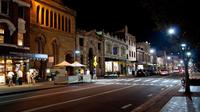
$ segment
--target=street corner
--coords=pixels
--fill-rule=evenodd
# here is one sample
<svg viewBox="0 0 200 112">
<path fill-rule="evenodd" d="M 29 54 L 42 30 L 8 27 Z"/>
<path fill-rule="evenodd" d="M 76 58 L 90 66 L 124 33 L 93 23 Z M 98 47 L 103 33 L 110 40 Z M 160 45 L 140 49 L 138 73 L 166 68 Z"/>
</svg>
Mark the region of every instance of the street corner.
<svg viewBox="0 0 200 112">
<path fill-rule="evenodd" d="M 200 106 L 199 108 L 200 102 L 200 97 L 192 97 L 178 96 L 174 96 L 176 97 L 172 97 L 168 102 L 161 110 L 160 112 L 199 112 L 200 110 Z"/>
</svg>

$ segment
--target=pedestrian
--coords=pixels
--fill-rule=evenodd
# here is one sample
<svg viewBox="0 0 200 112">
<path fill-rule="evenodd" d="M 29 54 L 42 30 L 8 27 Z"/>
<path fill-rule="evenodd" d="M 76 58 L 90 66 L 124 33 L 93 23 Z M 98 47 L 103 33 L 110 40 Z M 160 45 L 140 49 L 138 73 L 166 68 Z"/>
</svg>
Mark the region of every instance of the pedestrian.
<svg viewBox="0 0 200 112">
<path fill-rule="evenodd" d="M 17 85 L 17 73 L 15 72 L 13 72 L 14 74 L 12 78 L 12 81 L 14 85 Z"/>
<path fill-rule="evenodd" d="M 7 75 L 8 81 L 8 85 L 9 87 L 13 85 L 13 81 L 12 83 L 14 74 L 12 71 L 9 71 Z"/>
<path fill-rule="evenodd" d="M 19 69 L 17 73 L 18 75 L 18 79 L 19 85 L 23 85 L 22 84 L 23 72 L 20 70 Z"/>
<path fill-rule="evenodd" d="M 30 71 L 27 71 L 26 76 L 28 85 L 29 84 L 31 84 L 31 75 Z"/>
</svg>

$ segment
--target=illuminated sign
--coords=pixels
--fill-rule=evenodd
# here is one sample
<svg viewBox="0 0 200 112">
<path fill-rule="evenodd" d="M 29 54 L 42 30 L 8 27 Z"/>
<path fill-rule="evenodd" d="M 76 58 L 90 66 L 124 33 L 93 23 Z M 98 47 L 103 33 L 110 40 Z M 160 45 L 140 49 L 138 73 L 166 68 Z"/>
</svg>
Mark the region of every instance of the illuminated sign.
<svg viewBox="0 0 200 112">
<path fill-rule="evenodd" d="M 94 62 L 93 63 L 94 67 L 96 67 L 98 63 L 97 62 L 97 56 L 94 57 Z"/>
</svg>

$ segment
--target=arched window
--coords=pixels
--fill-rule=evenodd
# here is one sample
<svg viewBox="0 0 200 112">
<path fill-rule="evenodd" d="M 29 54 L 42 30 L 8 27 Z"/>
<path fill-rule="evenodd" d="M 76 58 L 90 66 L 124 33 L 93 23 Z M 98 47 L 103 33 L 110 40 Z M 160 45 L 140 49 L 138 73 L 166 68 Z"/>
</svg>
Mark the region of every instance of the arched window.
<svg viewBox="0 0 200 112">
<path fill-rule="evenodd" d="M 69 25 L 68 30 L 70 34 L 71 32 L 71 19 L 69 17 L 68 22 L 68 27 Z"/>
<path fill-rule="evenodd" d="M 4 30 L 3 28 L 0 28 L 0 43 L 4 43 L 4 40 L 5 36 L 4 33 L 5 35 Z"/>
<path fill-rule="evenodd" d="M 58 28 L 60 31 L 60 14 L 58 14 Z"/>
<path fill-rule="evenodd" d="M 41 23 L 43 26 L 44 22 L 44 8 L 42 8 L 41 17 Z"/>
<path fill-rule="evenodd" d="M 36 22 L 39 23 L 39 18 L 40 6 L 37 6 L 36 15 Z"/>
<path fill-rule="evenodd" d="M 54 12 L 50 11 L 50 27 L 53 27 L 53 13 Z"/>
<path fill-rule="evenodd" d="M 64 31 L 64 16 L 62 16 L 62 31 Z M 65 21 L 65 23 L 66 23 L 66 22 Z"/>
<path fill-rule="evenodd" d="M 67 25 L 68 21 L 68 18 L 66 16 L 65 21 L 65 31 L 68 32 L 68 23 Z M 63 26 L 63 32 L 64 30 L 64 24 Z M 64 18 L 63 16 L 63 20 L 64 22 Z"/>
<path fill-rule="evenodd" d="M 58 14 L 54 13 L 54 28 L 57 28 L 57 15 Z"/>
<path fill-rule="evenodd" d="M 58 63 L 58 50 L 59 52 L 58 44 L 56 40 L 55 39 L 52 43 L 52 48 L 54 59 L 54 65 Z"/>
<path fill-rule="evenodd" d="M 41 37 L 40 37 L 36 39 L 36 47 L 37 53 L 44 53 L 44 45 L 45 43 L 43 38 Z"/>
<path fill-rule="evenodd" d="M 46 10 L 46 26 L 49 26 L 49 12 L 50 11 Z"/>
</svg>

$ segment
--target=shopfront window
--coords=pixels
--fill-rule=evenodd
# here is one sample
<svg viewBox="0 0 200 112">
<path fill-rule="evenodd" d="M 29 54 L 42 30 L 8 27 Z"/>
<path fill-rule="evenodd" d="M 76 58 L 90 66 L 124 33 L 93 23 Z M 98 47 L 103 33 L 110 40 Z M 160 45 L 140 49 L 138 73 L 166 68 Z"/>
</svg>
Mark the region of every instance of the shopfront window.
<svg viewBox="0 0 200 112">
<path fill-rule="evenodd" d="M 112 72 L 112 62 L 111 61 L 109 62 L 105 62 L 105 72 Z"/>
<path fill-rule="evenodd" d="M 18 33 L 18 41 L 17 39 L 18 46 L 23 46 L 24 42 L 23 44 L 24 35 L 22 33 Z"/>
<path fill-rule="evenodd" d="M 4 43 L 4 29 L 0 29 L 0 43 Z"/>
</svg>

